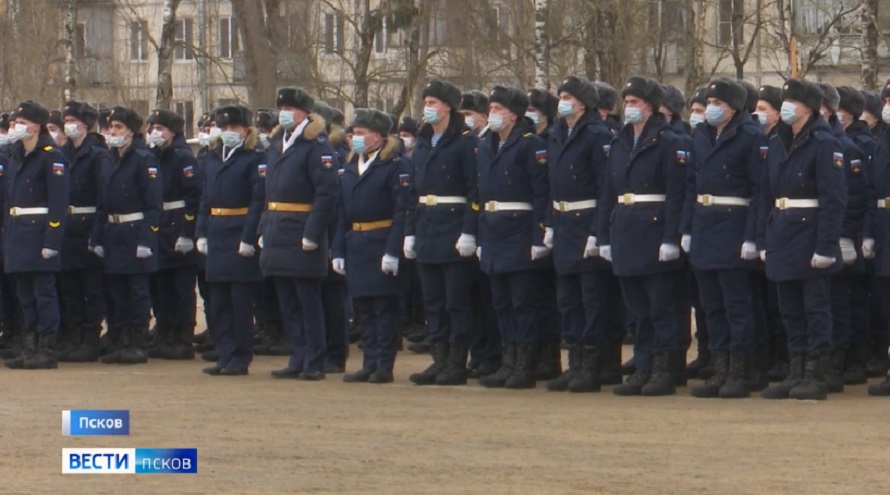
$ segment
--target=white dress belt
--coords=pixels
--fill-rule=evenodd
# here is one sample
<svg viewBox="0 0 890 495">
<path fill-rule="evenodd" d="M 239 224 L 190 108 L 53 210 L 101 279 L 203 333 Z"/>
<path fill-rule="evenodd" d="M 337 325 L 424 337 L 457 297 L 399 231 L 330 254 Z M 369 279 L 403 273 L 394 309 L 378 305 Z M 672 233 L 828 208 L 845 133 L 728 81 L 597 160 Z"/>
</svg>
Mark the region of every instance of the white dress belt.
<svg viewBox="0 0 890 495">
<path fill-rule="evenodd" d="M 560 212 L 567 212 L 590 209 L 596 208 L 597 204 L 597 200 L 582 200 L 580 201 L 553 201 L 553 209 Z"/>
<path fill-rule="evenodd" d="M 172 210 L 181 209 L 186 207 L 186 202 L 183 200 L 177 200 L 179 201 L 163 202 L 163 210 L 166 211 Z"/>
<path fill-rule="evenodd" d="M 716 196 L 708 194 L 703 194 L 701 195 L 697 195 L 697 202 L 704 206 L 749 206 L 751 199 L 738 197 Z"/>
<path fill-rule="evenodd" d="M 642 194 L 626 193 L 617 197 L 617 203 L 625 205 L 632 205 L 636 203 L 657 203 L 666 201 L 666 195 L 660 194 Z"/>
<path fill-rule="evenodd" d="M 109 223 L 115 223 L 115 224 L 132 222 L 142 220 L 145 218 L 144 213 L 140 212 L 125 214 L 112 214 L 108 215 L 108 219 Z"/>
<path fill-rule="evenodd" d="M 457 196 L 447 196 L 425 195 L 419 197 L 419 204 L 427 206 L 436 206 L 442 204 L 466 204 L 468 198 Z"/>
<path fill-rule="evenodd" d="M 14 206 L 9 209 L 10 216 L 37 215 L 45 215 L 49 213 L 49 209 L 46 207 L 16 207 Z"/>
<path fill-rule="evenodd" d="M 533 207 L 530 203 L 518 202 L 510 202 L 488 201 L 484 203 L 484 210 L 487 212 L 512 211 L 532 211 Z"/>
<path fill-rule="evenodd" d="M 72 215 L 93 214 L 97 212 L 97 207 L 93 206 L 69 206 L 68 212 Z"/>
<path fill-rule="evenodd" d="M 819 208 L 819 201 L 816 199 L 801 199 L 779 198 L 775 200 L 775 207 L 781 210 L 792 208 Z"/>
</svg>

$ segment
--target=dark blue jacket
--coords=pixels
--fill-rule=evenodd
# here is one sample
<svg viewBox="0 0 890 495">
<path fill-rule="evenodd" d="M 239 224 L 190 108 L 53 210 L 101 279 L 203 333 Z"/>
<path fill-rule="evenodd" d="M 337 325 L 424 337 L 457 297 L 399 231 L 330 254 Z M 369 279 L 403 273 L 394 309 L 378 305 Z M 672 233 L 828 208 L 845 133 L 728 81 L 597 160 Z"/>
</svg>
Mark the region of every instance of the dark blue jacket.
<svg viewBox="0 0 890 495">
<path fill-rule="evenodd" d="M 842 262 L 839 243 L 847 201 L 846 183 L 844 175 L 844 159 L 841 146 L 827 123 L 819 117 L 811 117 L 795 137 L 789 125 L 779 123 L 775 134 L 770 138 L 758 220 L 759 246 L 766 249 L 766 271 L 768 278 L 774 281 L 802 280 L 816 276 L 827 275 L 841 268 Z M 776 198 L 807 199 L 818 199 L 819 208 L 789 208 L 783 210 L 775 207 Z M 836 258 L 836 264 L 828 269 L 817 269 L 810 267 L 813 253 Z"/>
<path fill-rule="evenodd" d="M 681 228 L 682 232 L 691 236 L 690 262 L 697 270 L 756 269 L 757 261 L 746 261 L 741 258 L 741 248 L 744 242 L 756 242 L 757 214 L 760 186 L 768 148 L 766 137 L 747 113 L 737 113 L 725 127 L 718 139 L 716 128 L 707 123 L 699 124 L 693 135 L 693 147 L 687 170 L 687 188 Z M 698 195 L 704 195 L 745 198 L 750 200 L 749 206 L 704 206 L 697 201 Z"/>
<path fill-rule="evenodd" d="M 411 186 L 411 164 L 399 151 L 400 140 L 396 137 L 389 137 L 385 142 L 374 161 L 362 176 L 358 173 L 358 155 L 351 154 L 344 165 L 340 189 L 338 224 L 333 245 L 333 258 L 344 258 L 346 262 L 346 276 L 349 293 L 356 297 L 399 295 L 404 293 L 408 267 L 404 265 L 402 253 L 405 220 L 410 202 Z M 385 274 L 381 270 L 381 262 L 385 253 L 400 259 L 400 269 L 397 277 Z M 368 231 L 353 230 L 353 224 L 382 221 L 391 220 L 392 226 Z"/>
<path fill-rule="evenodd" d="M 72 139 L 67 142 L 72 157 L 69 169 L 69 205 L 75 207 L 97 207 L 98 198 L 102 185 L 102 177 L 110 174 L 114 167 L 113 161 L 102 136 L 96 133 L 88 133 L 79 148 L 75 148 Z M 65 230 L 61 255 L 62 259 L 62 271 L 88 268 L 102 269 L 102 260 L 89 251 L 89 243 L 97 216 L 96 214 L 70 214 Z"/>
<path fill-rule="evenodd" d="M 474 153 L 478 142 L 476 136 L 465 126 L 463 118 L 456 112 L 452 112 L 448 127 L 434 148 L 431 142 L 434 130 L 426 123 L 418 133 L 416 147 L 413 155 L 415 198 L 414 214 L 409 215 L 405 234 L 417 236 L 415 247 L 418 263 L 428 263 L 473 262 L 475 257 L 461 258 L 455 247 L 460 234 L 477 235 L 479 205 L 478 200 L 476 159 Z M 466 205 L 448 205 L 426 206 L 415 203 L 417 197 L 427 195 L 467 197 Z"/>
<path fill-rule="evenodd" d="M 481 212 L 479 222 L 479 244 L 481 248 L 481 269 L 489 275 L 514 272 L 546 267 L 551 261 L 547 258 L 531 261 L 531 246 L 543 246 L 544 222 L 549 208 L 548 169 L 546 142 L 533 133 L 533 129 L 520 122 L 511 132 L 499 150 L 500 135 L 492 131 L 479 143 L 476 159 L 478 170 L 478 190 Z M 529 203 L 532 207 L 532 211 L 485 211 L 485 204 L 491 201 Z"/>
<path fill-rule="evenodd" d="M 311 204 L 311 212 L 266 211 L 261 221 L 260 231 L 264 241 L 264 248 L 259 259 L 264 276 L 317 279 L 324 278 L 328 272 L 329 260 L 329 228 L 334 220 L 337 205 L 339 160 L 325 133 L 325 120 L 317 114 L 310 114 L 310 121 L 288 150 L 282 153 L 285 136 L 281 129 L 277 129 L 267 152 L 268 169 L 266 184 L 266 204 L 273 202 Z M 312 251 L 303 251 L 302 246 L 303 237 L 316 243 L 319 247 Z"/>
<path fill-rule="evenodd" d="M 885 277 L 890 277 L 890 208 L 877 208 L 877 200 L 890 200 L 890 132 L 890 128 L 880 122 L 875 134 L 876 146 L 867 171 L 869 176 L 868 212 L 864 228 L 863 237 L 873 239 L 875 243 L 874 271 L 876 276 Z"/>
<path fill-rule="evenodd" d="M 203 163 L 204 171 L 202 193 L 195 234 L 199 238 L 206 238 L 208 244 L 205 267 L 207 282 L 226 282 L 249 283 L 259 282 L 263 279 L 259 264 L 259 249 L 253 257 L 243 257 L 237 253 L 242 242 L 256 247 L 258 226 L 265 202 L 265 177 L 268 169 L 264 152 L 255 146 L 257 138 L 253 130 L 244 145 L 231 153 L 227 160 L 223 160 L 223 146 L 220 142 L 216 148 L 205 154 Z M 211 215 L 212 208 L 248 208 L 247 215 L 227 216 Z"/>
<path fill-rule="evenodd" d="M 111 150 L 114 169 L 107 172 L 103 170 L 102 185 L 99 195 L 98 211 L 93 234 L 90 242 L 91 246 L 102 246 L 105 252 L 104 263 L 106 274 L 143 274 L 158 271 L 157 239 L 162 203 L 162 180 L 157 159 L 146 146 L 142 134 L 134 136 L 130 146 L 121 154 L 119 149 Z M 108 215 L 142 213 L 145 219 L 132 222 L 120 223 L 108 223 Z M 152 249 L 152 256 L 140 260 L 136 255 L 138 245 Z"/>
<path fill-rule="evenodd" d="M 613 135 L 596 111 L 585 112 L 575 125 L 572 133 L 569 137 L 566 119 L 559 119 L 553 127 L 548 144 L 550 199 L 548 225 L 554 229 L 553 263 L 558 274 L 570 274 L 598 270 L 611 269 L 611 265 L 601 257 L 583 258 L 588 237 L 597 235 L 597 208 L 560 213 L 552 208 L 552 201 L 569 201 L 598 200 L 601 186 L 604 182 L 607 171 L 607 163 Z"/>
<path fill-rule="evenodd" d="M 646 122 L 635 150 L 633 125 L 626 125 L 613 140 L 609 151 L 608 174 L 598 202 L 599 215 L 598 246 L 611 245 L 614 273 L 619 276 L 645 276 L 680 269 L 685 262 L 682 258 L 668 262 L 658 262 L 660 246 L 665 243 L 680 247 L 680 219 L 685 193 L 685 179 L 689 150 L 683 143 L 688 137 L 678 135 L 672 131 L 661 114 L 654 114 Z M 628 193 L 666 195 L 665 202 L 618 205 L 617 197 Z"/>
<path fill-rule="evenodd" d="M 8 216 L 4 228 L 5 251 L 4 266 L 6 273 L 38 272 L 58 272 L 61 268 L 61 259 L 58 255 L 48 260 L 42 258 L 41 252 L 43 248 L 61 251 L 63 237 L 68 215 L 69 174 L 67 161 L 48 134 L 41 134 L 34 149 L 26 155 L 23 143 L 17 143 L 12 147 L 11 168 L 7 173 L 7 192 L 6 213 L 13 207 L 27 208 L 36 207 L 48 207 L 49 214 L 34 215 Z"/>
<path fill-rule="evenodd" d="M 185 208 L 162 209 L 158 239 L 159 257 L 159 269 L 170 269 L 187 266 L 194 266 L 196 262 L 197 252 L 194 250 L 184 255 L 174 250 L 177 239 L 181 237 L 194 240 L 197 214 L 201 197 L 202 176 L 199 165 L 183 135 L 176 135 L 169 146 L 165 148 L 154 148 L 160 164 L 160 176 L 163 182 L 163 203 L 185 201 Z"/>
</svg>

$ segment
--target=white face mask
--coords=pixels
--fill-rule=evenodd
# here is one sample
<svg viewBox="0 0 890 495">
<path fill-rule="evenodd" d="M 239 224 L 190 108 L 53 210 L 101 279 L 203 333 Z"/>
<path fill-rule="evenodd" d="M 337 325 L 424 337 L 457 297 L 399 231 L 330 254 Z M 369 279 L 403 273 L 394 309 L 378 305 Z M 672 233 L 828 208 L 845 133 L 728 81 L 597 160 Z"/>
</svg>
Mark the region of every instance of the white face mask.
<svg viewBox="0 0 890 495">
<path fill-rule="evenodd" d="M 8 134 L 0 134 L 0 147 L 5 147 L 9 145 L 10 144 L 10 140 Z"/>
<path fill-rule="evenodd" d="M 28 139 L 30 135 L 27 131 L 27 125 L 23 124 L 15 124 L 9 132 L 9 137 L 12 142 L 16 142 Z"/>
<path fill-rule="evenodd" d="M 689 123 L 692 128 L 694 128 L 701 124 L 705 122 L 706 119 L 704 114 L 696 113 L 690 114 Z"/>
<path fill-rule="evenodd" d="M 465 119 L 465 123 L 467 127 L 471 129 L 475 129 L 475 118 L 472 116 L 466 116 Z"/>
<path fill-rule="evenodd" d="M 414 148 L 415 142 L 414 138 L 410 137 L 401 137 L 402 140 L 404 144 L 406 150 L 411 150 Z"/>
<path fill-rule="evenodd" d="M 165 140 L 161 131 L 155 130 L 149 134 L 148 139 L 149 143 L 156 147 L 161 147 L 165 144 Z"/>
<path fill-rule="evenodd" d="M 51 131 L 49 133 L 54 142 L 55 142 L 58 144 L 60 136 L 60 133 L 56 131 Z"/>
<path fill-rule="evenodd" d="M 219 139 L 222 133 L 222 129 L 218 127 L 211 127 L 209 134 L 209 138 L 211 141 L 214 140 Z"/>
<path fill-rule="evenodd" d="M 885 105 L 882 109 L 881 118 L 886 124 L 890 125 L 890 105 Z"/>
<path fill-rule="evenodd" d="M 115 136 L 109 134 L 106 138 L 106 142 L 110 147 L 114 148 L 118 148 L 123 147 L 126 143 L 126 136 Z"/>
<path fill-rule="evenodd" d="M 198 135 L 198 140 L 199 144 L 201 147 L 205 147 L 209 146 L 210 142 L 210 137 L 208 133 L 200 132 Z"/>
<path fill-rule="evenodd" d="M 67 137 L 71 139 L 78 139 L 81 135 L 80 129 L 76 123 L 66 123 L 64 126 L 64 132 Z"/>
<path fill-rule="evenodd" d="M 270 146 L 269 136 L 268 133 L 259 133 L 259 139 L 264 148 L 268 149 Z"/>
<path fill-rule="evenodd" d="M 488 116 L 488 124 L 491 130 L 495 132 L 499 132 L 503 130 L 506 126 L 504 119 L 502 114 L 492 112 Z"/>
</svg>

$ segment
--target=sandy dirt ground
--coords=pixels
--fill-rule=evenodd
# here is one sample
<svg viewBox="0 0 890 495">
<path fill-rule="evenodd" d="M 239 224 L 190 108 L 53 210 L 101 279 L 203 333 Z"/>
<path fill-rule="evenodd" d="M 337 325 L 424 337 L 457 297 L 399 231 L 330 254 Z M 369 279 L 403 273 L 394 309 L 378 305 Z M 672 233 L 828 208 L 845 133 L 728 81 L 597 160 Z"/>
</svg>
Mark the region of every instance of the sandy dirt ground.
<svg viewBox="0 0 890 495">
<path fill-rule="evenodd" d="M 154 362 L 134 367 L 62 364 L 57 371 L 0 371 L 0 494 L 478 494 L 831 494 L 890 493 L 890 400 L 870 399 L 861 385 L 821 403 L 752 399 L 736 401 L 692 399 L 685 388 L 676 396 L 663 398 L 618 398 L 607 388 L 600 394 L 549 393 L 542 387 L 527 391 L 486 390 L 477 386 L 420 388 L 409 384 L 407 375 L 425 367 L 428 358 L 404 352 L 397 360 L 396 383 L 389 385 L 345 384 L 337 374 L 319 383 L 271 380 L 268 372 L 283 365 L 285 358 L 258 357 L 248 377 L 210 377 L 199 373 L 204 362 Z M 199 448 L 198 475 L 61 475 L 61 449 L 67 447 L 138 447 Z M 60 430 L 62 409 L 130 409 L 132 434 L 128 437 L 63 437 Z M 354 349 L 349 368 L 358 366 L 361 352 Z"/>
</svg>

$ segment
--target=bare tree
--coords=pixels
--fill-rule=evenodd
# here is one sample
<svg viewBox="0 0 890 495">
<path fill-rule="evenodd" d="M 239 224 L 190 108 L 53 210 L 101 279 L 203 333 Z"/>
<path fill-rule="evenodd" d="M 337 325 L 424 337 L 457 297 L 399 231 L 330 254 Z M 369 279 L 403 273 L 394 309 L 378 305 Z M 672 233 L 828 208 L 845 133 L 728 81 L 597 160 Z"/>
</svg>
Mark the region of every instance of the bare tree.
<svg viewBox="0 0 890 495">
<path fill-rule="evenodd" d="M 66 4 L 65 21 L 64 29 L 65 33 L 64 43 L 65 47 L 65 75 L 64 98 L 68 102 L 75 97 L 77 66 L 75 53 L 77 40 L 76 38 L 77 26 L 77 0 L 67 0 Z"/>
<path fill-rule="evenodd" d="M 267 105 L 275 100 L 278 78 L 277 72 L 279 47 L 282 41 L 281 18 L 278 13 L 279 0 L 231 0 L 233 12 L 238 19 L 245 57 L 245 73 L 250 105 L 256 107 Z"/>
<path fill-rule="evenodd" d="M 155 108 L 170 109 L 173 98 L 173 82 L 172 71 L 175 34 L 176 13 L 181 0 L 165 0 L 163 11 L 163 21 L 160 42 L 158 48 L 158 76 Z"/>
<path fill-rule="evenodd" d="M 860 17 L 862 41 L 862 60 L 861 85 L 863 89 L 872 90 L 877 88 L 878 84 L 878 55 L 879 33 L 877 22 L 878 18 L 879 0 L 865 0 L 862 7 L 862 12 Z"/>
<path fill-rule="evenodd" d="M 547 30 L 547 20 L 548 0 L 535 0 L 535 40 L 534 47 L 535 69 L 535 87 L 541 89 L 548 90 L 550 86 L 549 77 L 549 60 L 550 42 Z"/>
<path fill-rule="evenodd" d="M 803 77 L 817 64 L 825 58 L 827 52 L 838 40 L 842 31 L 848 28 L 857 21 L 852 14 L 858 11 L 865 0 L 840 0 L 822 8 L 812 8 L 811 12 L 818 23 L 804 26 L 804 32 L 798 32 L 795 20 L 795 8 L 798 8 L 793 0 L 775 0 L 776 22 L 772 23 L 771 38 L 778 44 L 777 49 L 787 57 L 788 76 L 793 77 Z"/>
</svg>

